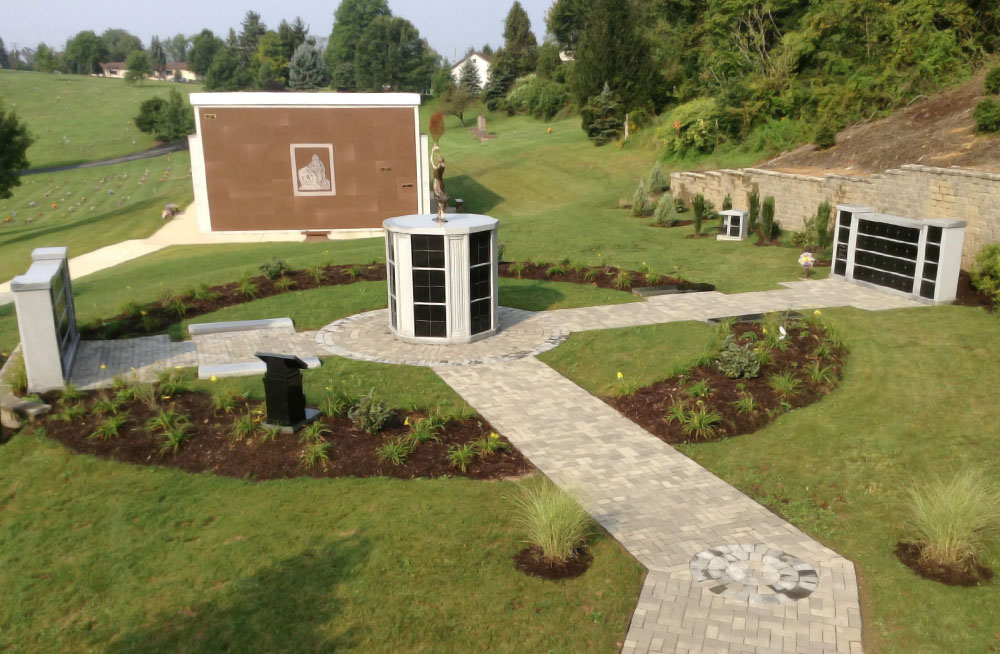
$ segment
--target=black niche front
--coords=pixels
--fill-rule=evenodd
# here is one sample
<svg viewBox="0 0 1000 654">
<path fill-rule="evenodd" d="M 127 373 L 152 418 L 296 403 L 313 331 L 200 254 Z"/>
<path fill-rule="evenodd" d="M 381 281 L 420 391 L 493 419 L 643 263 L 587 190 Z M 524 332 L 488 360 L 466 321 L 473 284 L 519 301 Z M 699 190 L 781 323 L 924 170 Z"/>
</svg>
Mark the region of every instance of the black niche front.
<svg viewBox="0 0 1000 654">
<path fill-rule="evenodd" d="M 266 371 L 263 380 L 268 424 L 285 427 L 295 427 L 306 422 L 305 396 L 302 388 L 302 370 L 307 368 L 306 362 L 294 355 L 258 352 L 254 355 L 266 363 Z"/>
</svg>

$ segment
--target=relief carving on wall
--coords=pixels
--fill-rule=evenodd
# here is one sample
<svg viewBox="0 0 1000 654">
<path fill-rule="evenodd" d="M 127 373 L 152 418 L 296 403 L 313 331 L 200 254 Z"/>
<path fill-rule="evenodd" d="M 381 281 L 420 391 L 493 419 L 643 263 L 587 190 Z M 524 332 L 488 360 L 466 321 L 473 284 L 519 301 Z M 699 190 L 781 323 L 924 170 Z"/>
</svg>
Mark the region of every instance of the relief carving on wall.
<svg viewBox="0 0 1000 654">
<path fill-rule="evenodd" d="M 331 196 L 336 194 L 333 170 L 333 153 L 332 144 L 290 144 L 290 151 L 293 192 L 295 196 Z"/>
</svg>

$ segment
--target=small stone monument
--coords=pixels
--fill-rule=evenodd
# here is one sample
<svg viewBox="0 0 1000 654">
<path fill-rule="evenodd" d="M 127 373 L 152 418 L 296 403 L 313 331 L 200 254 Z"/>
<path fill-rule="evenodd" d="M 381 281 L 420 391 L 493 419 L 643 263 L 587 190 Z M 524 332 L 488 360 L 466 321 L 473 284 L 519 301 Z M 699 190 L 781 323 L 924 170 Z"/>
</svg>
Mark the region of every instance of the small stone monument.
<svg viewBox="0 0 1000 654">
<path fill-rule="evenodd" d="M 486 122 L 486 118 L 480 113 L 477 118 L 477 126 L 469 130 L 471 135 L 478 139 L 482 142 L 491 139 L 496 138 L 496 134 L 491 134 L 487 131 Z"/>
<path fill-rule="evenodd" d="M 266 363 L 266 371 L 263 381 L 265 392 L 265 400 L 267 416 L 264 425 L 268 427 L 281 427 L 282 433 L 293 433 L 318 418 L 322 413 L 315 409 L 305 408 L 305 397 L 302 387 L 302 370 L 308 367 L 307 363 L 295 355 L 258 352 L 254 355 Z"/>
<path fill-rule="evenodd" d="M 70 375 L 79 341 L 72 290 L 67 260 L 67 248 L 63 247 L 37 248 L 32 253 L 32 263 L 27 272 L 11 280 L 28 383 L 28 392 L 39 393 L 62 389 Z"/>
</svg>

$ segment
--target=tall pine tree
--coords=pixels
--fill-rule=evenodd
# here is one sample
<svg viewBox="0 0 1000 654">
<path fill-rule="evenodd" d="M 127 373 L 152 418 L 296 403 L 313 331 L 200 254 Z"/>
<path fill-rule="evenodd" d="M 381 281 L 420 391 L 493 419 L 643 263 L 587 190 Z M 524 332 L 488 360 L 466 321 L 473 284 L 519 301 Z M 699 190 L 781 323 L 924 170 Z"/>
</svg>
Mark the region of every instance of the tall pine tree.
<svg viewBox="0 0 1000 654">
<path fill-rule="evenodd" d="M 306 41 L 300 44 L 297 48 L 291 59 L 289 70 L 289 78 L 290 87 L 295 90 L 312 90 L 325 87 L 328 81 L 325 65 L 318 50 L 310 43 Z"/>
<path fill-rule="evenodd" d="M 661 100 L 661 81 L 651 56 L 648 43 L 640 32 L 636 16 L 629 0 L 596 0 L 575 53 L 575 64 L 572 77 L 572 86 L 580 106 L 584 106 L 590 98 L 599 95 L 606 83 L 612 93 L 620 96 L 624 111 L 632 111 L 639 108 L 654 108 Z"/>
<path fill-rule="evenodd" d="M 459 77 L 458 86 L 474 97 L 479 95 L 482 90 L 482 82 L 477 67 L 473 62 L 471 58 L 467 58 L 465 63 L 459 71 Z"/>
<path fill-rule="evenodd" d="M 515 77 L 520 77 L 535 70 L 537 59 L 537 41 L 531 30 L 529 17 L 519 1 L 515 0 L 505 20 L 504 37 L 505 41 L 504 48 L 511 59 L 515 69 Z"/>
</svg>

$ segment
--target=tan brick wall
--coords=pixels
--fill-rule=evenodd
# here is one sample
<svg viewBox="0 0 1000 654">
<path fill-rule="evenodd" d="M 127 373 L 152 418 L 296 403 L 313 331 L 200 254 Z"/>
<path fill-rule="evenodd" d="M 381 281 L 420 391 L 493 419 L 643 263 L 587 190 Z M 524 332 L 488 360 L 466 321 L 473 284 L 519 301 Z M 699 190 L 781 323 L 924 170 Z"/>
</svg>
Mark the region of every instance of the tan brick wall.
<svg viewBox="0 0 1000 654">
<path fill-rule="evenodd" d="M 968 224 L 963 247 L 963 267 L 970 268 L 975 256 L 984 245 L 1000 241 L 1000 175 L 971 170 L 905 165 L 868 178 L 834 175 L 818 177 L 756 169 L 724 170 L 700 172 L 680 172 L 671 174 L 671 193 L 688 201 L 699 192 L 719 208 L 725 195 L 730 195 L 735 209 L 748 207 L 748 194 L 756 183 L 761 199 L 769 195 L 775 197 L 775 218 L 784 229 L 798 230 L 802 228 L 804 217 L 814 215 L 817 207 L 824 199 L 834 204 L 856 204 L 873 206 L 879 212 L 921 219 L 938 218 L 965 220 Z"/>
</svg>

